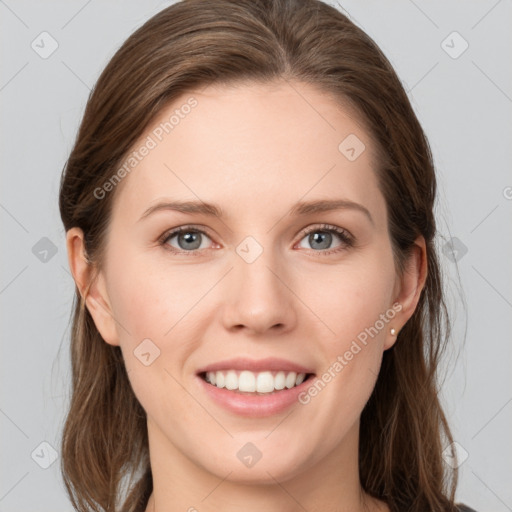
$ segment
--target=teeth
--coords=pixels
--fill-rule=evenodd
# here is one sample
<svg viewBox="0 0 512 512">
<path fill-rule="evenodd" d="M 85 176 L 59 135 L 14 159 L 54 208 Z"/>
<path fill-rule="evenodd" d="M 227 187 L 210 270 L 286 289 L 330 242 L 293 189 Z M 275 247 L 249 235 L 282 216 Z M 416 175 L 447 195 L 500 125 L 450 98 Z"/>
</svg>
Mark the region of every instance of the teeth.
<svg viewBox="0 0 512 512">
<path fill-rule="evenodd" d="M 276 390 L 280 390 L 284 389 L 286 379 L 285 374 L 283 371 L 279 371 L 274 378 L 274 387 Z"/>
<path fill-rule="evenodd" d="M 235 372 L 233 371 L 228 371 L 225 378 L 225 385 L 226 389 L 230 390 L 234 390 L 238 388 L 239 385 L 237 376 Z"/>
<path fill-rule="evenodd" d="M 254 373 L 247 371 L 242 371 L 238 377 L 236 385 L 233 389 L 237 389 L 244 392 L 255 392 L 257 388 L 256 387 L 256 377 Z M 233 372 L 235 376 L 236 378 L 236 373 Z"/>
<path fill-rule="evenodd" d="M 304 381 L 305 377 L 305 374 L 303 373 L 299 374 L 298 374 L 296 378 L 295 385 L 299 385 L 300 384 Z"/>
<path fill-rule="evenodd" d="M 206 381 L 219 388 L 225 388 L 229 390 L 244 392 L 271 393 L 277 390 L 283 390 L 285 387 L 289 389 L 300 384 L 304 381 L 306 374 L 302 373 L 280 371 L 276 372 L 267 371 L 256 373 L 245 370 L 243 371 L 230 370 L 226 371 L 206 372 Z"/>
</svg>

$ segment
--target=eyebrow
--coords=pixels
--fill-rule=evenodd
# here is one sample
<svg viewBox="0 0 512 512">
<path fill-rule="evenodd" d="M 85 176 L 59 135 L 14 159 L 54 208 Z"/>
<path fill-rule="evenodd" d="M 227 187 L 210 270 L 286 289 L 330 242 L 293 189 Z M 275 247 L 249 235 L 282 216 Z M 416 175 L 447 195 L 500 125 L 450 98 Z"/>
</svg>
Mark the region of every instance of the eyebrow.
<svg viewBox="0 0 512 512">
<path fill-rule="evenodd" d="M 139 219 L 139 221 L 158 211 L 167 210 L 175 211 L 184 213 L 201 214 L 219 218 L 223 217 L 222 209 L 212 204 L 205 203 L 200 201 L 162 201 L 148 208 Z"/>
<path fill-rule="evenodd" d="M 332 200 L 320 200 L 305 202 L 297 202 L 291 209 L 289 214 L 299 216 L 338 210 L 350 209 L 358 211 L 364 214 L 373 225 L 374 221 L 368 209 L 362 205 L 353 201 L 344 199 L 334 199 Z M 184 213 L 201 214 L 213 217 L 222 218 L 224 215 L 223 211 L 219 206 L 201 201 L 162 201 L 148 208 L 140 217 L 139 221 L 158 211 L 164 211 L 169 210 Z"/>
<path fill-rule="evenodd" d="M 334 200 L 321 200 L 306 202 L 298 202 L 290 211 L 290 215 L 304 215 L 338 210 L 349 209 L 358 211 L 364 214 L 373 225 L 374 221 L 368 209 L 359 203 L 350 200 L 342 199 L 336 199 Z"/>
</svg>

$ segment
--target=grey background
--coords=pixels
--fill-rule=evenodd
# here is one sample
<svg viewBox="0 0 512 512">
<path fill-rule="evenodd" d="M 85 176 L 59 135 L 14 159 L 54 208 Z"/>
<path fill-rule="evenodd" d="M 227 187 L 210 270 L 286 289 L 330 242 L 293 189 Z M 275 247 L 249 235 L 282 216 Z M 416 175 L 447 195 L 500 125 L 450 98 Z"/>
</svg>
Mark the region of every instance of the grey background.
<svg viewBox="0 0 512 512">
<path fill-rule="evenodd" d="M 469 457 L 462 463 L 458 499 L 481 511 L 512 511 L 511 461 L 512 389 L 509 368 L 512 358 L 512 285 L 510 224 L 512 204 L 511 144 L 512 140 L 511 4 L 508 0 L 471 2 L 403 0 L 390 2 L 352 0 L 337 4 L 381 46 L 400 76 L 432 146 L 440 181 L 439 216 L 443 265 L 447 273 L 455 328 L 441 393 L 454 436 Z M 0 195 L 2 258 L 0 281 L 0 302 L 2 338 L 0 415 L 1 445 L 0 512 L 71 511 L 59 472 L 60 455 L 46 470 L 41 467 L 52 462 L 50 444 L 58 453 L 60 436 L 69 391 L 68 324 L 73 290 L 57 203 L 60 173 L 70 151 L 89 91 L 111 56 L 130 33 L 170 2 L 144 1 L 0 1 L 1 73 L 0 77 L 2 185 Z M 58 49 L 45 60 L 30 46 L 45 30 L 58 42 Z M 457 59 L 452 56 L 463 48 L 463 41 L 450 33 L 457 31 L 470 46 Z M 455 253 L 448 251 L 450 238 L 456 236 Z"/>
</svg>

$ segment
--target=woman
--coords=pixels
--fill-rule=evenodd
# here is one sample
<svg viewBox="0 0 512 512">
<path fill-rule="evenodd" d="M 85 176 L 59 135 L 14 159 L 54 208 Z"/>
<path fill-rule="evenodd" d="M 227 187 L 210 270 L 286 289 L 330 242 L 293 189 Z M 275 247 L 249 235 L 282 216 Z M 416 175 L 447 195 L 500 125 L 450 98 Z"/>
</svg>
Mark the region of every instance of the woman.
<svg viewBox="0 0 512 512">
<path fill-rule="evenodd" d="M 372 40 L 334 8 L 316 0 L 185 1 L 163 10 L 134 33 L 111 59 L 90 96 L 77 138 L 61 180 L 60 206 L 76 293 L 72 338 L 73 394 L 63 434 L 61 470 L 75 509 L 158 512 L 180 510 L 245 510 L 442 511 L 469 510 L 454 503 L 457 473 L 443 462 L 442 453 L 453 441 L 437 395 L 436 369 L 447 338 L 448 325 L 434 240 L 436 182 L 429 145 L 393 68 Z"/>
</svg>

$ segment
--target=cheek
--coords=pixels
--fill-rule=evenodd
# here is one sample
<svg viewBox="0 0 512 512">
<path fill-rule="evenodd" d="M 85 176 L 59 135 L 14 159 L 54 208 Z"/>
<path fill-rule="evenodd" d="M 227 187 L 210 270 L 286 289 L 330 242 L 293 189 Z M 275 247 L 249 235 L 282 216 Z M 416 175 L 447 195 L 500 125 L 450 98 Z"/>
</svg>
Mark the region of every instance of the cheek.
<svg viewBox="0 0 512 512">
<path fill-rule="evenodd" d="M 325 451 L 347 434 L 349 428 L 357 422 L 374 388 L 382 360 L 383 346 L 395 311 L 389 306 L 392 295 L 391 289 L 393 272 L 389 273 L 381 267 L 381 272 L 375 271 L 368 267 L 365 271 L 352 269 L 331 280 L 326 295 L 314 305 L 317 311 L 323 311 L 323 320 L 336 333 L 326 337 L 318 337 L 317 346 L 323 357 L 322 371 L 311 386 L 299 400 L 306 408 L 308 420 L 311 424 L 331 425 L 319 440 Z"/>
<path fill-rule="evenodd" d="M 199 273 L 196 265 L 171 264 L 164 255 L 156 255 L 152 258 L 125 250 L 122 264 L 109 266 L 109 293 L 116 321 L 116 325 L 125 363 L 134 391 L 143 405 L 153 403 L 155 399 L 154 389 L 165 389 L 164 403 L 183 394 L 178 383 L 188 378 L 191 370 L 189 363 L 191 355 L 200 348 L 204 340 L 204 333 L 212 323 L 216 310 L 209 304 L 215 293 L 209 293 L 216 282 L 221 269 L 206 268 Z M 151 362 L 147 367 L 143 362 Z"/>
<path fill-rule="evenodd" d="M 310 307 L 332 331 L 326 339 L 325 352 L 331 356 L 336 354 L 360 334 L 376 325 L 382 338 L 386 333 L 382 325 L 381 316 L 391 308 L 395 281 L 395 270 L 391 250 L 380 249 L 368 252 L 360 257 L 351 257 L 341 264 L 334 266 L 317 267 L 314 272 L 301 268 L 301 276 L 308 276 L 306 280 L 302 277 L 301 296 Z"/>
<path fill-rule="evenodd" d="M 381 320 L 382 315 L 386 315 L 391 306 L 393 281 L 380 274 L 373 274 L 369 271 L 360 276 L 356 275 L 345 278 L 340 285 L 340 292 L 333 301 L 332 320 L 334 324 L 334 329 L 338 334 L 340 349 L 349 341 L 358 338 L 365 338 L 362 334 L 371 330 L 373 334 L 372 338 L 377 337 L 382 338 L 386 333 Z M 375 326 L 379 332 L 377 333 L 373 330 Z M 334 315 L 334 311 L 339 312 Z"/>
<path fill-rule="evenodd" d="M 304 402 L 316 400 L 315 393 L 322 396 L 322 403 L 327 404 L 325 411 L 338 411 L 330 420 L 346 424 L 347 417 L 356 420 L 373 389 L 380 367 L 384 343 L 396 312 L 392 307 L 395 270 L 391 251 L 378 250 L 374 253 L 368 252 L 365 257 L 339 267 L 326 269 L 316 273 L 315 278 L 308 283 L 307 289 L 316 291 L 308 296 L 312 308 L 332 331 L 329 336 L 317 337 L 318 347 L 323 356 L 323 373 L 319 375 L 317 385 L 304 398 Z M 303 288 L 303 296 L 307 297 L 306 288 Z"/>
<path fill-rule="evenodd" d="M 162 267 L 155 263 L 151 269 L 147 261 L 138 263 L 135 257 L 130 264 L 127 256 L 122 266 L 112 269 L 110 282 L 112 305 L 117 323 L 117 329 L 127 372 L 134 392 L 142 406 L 153 416 L 175 409 L 178 403 L 182 404 L 187 398 L 181 386 L 188 368 L 186 364 L 189 357 L 201 344 L 199 317 L 202 311 L 197 301 L 207 292 L 205 280 L 202 285 L 198 275 L 170 265 Z M 192 422 L 194 418 L 188 418 L 189 408 L 180 406 L 181 416 L 169 418 L 163 414 L 170 427 L 177 428 L 181 422 Z"/>
<path fill-rule="evenodd" d="M 110 272 L 109 288 L 111 289 L 112 305 L 117 320 L 125 326 L 130 335 L 123 329 L 118 329 L 122 342 L 136 343 L 145 338 L 153 339 L 164 346 L 188 323 L 188 316 L 211 285 L 198 271 L 194 272 L 192 265 L 174 265 L 167 262 L 164 256 L 149 258 L 135 255 L 131 258 L 126 253 L 123 264 L 112 268 Z"/>
</svg>

